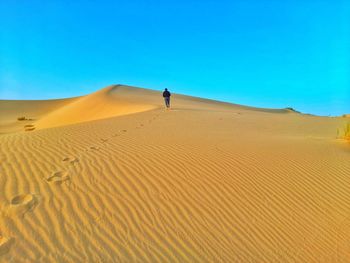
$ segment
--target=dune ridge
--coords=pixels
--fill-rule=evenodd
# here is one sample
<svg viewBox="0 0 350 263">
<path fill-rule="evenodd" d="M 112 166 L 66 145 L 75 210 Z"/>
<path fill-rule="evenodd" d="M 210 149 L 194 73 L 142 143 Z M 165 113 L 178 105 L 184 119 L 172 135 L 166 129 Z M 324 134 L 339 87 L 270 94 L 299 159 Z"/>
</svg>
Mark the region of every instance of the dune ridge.
<svg viewBox="0 0 350 263">
<path fill-rule="evenodd" d="M 80 98 L 67 105 L 52 112 L 41 119 L 36 123 L 36 127 L 41 128 L 48 128 L 78 123 L 83 122 L 129 114 L 150 110 L 156 108 L 156 106 L 149 103 L 145 103 L 141 99 L 137 100 L 131 98 L 131 100 L 123 99 L 125 96 L 119 85 L 114 85 L 105 88 L 94 93 Z"/>
<path fill-rule="evenodd" d="M 111 86 L 93 94 L 73 100 L 54 110 L 35 123 L 37 130 L 25 133 L 8 133 L 0 136 L 0 174 L 0 261 L 12 262 L 348 262 L 350 234 L 350 161 L 349 149 L 336 139 L 336 129 L 344 124 L 344 118 L 329 118 L 303 115 L 286 111 L 257 109 L 178 95 L 173 96 L 173 110 L 163 110 L 160 93 L 124 86 Z M 82 117 L 71 113 L 84 110 Z"/>
<path fill-rule="evenodd" d="M 158 91 L 117 84 L 108 86 L 91 94 L 84 96 L 72 98 L 41 101 L 10 101 L 0 100 L 1 109 L 8 114 L 3 114 L 0 118 L 0 134 L 56 127 L 97 120 L 141 112 L 155 109 L 163 107 L 160 91 Z M 178 107 L 189 109 L 206 110 L 210 109 L 215 110 L 229 110 L 233 107 L 255 111 L 275 113 L 298 113 L 293 108 L 277 109 L 270 109 L 258 108 L 200 98 L 177 94 L 173 94 L 173 97 L 176 101 Z"/>
</svg>

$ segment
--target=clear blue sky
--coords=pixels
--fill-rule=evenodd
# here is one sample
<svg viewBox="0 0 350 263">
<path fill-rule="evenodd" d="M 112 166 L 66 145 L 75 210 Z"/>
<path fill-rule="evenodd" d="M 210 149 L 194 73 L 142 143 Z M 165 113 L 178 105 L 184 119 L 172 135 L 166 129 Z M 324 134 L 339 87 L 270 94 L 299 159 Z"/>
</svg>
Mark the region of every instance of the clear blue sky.
<svg viewBox="0 0 350 263">
<path fill-rule="evenodd" d="M 110 84 L 119 83 L 157 89 L 167 87 L 174 92 L 256 106 L 278 108 L 290 106 L 304 112 L 322 115 L 350 113 L 350 0 L 221 0 L 179 0 L 161 1 L 139 0 L 112 1 L 30 0 L 0 0 L 0 99 L 43 99 L 76 96 L 86 94 Z"/>
</svg>

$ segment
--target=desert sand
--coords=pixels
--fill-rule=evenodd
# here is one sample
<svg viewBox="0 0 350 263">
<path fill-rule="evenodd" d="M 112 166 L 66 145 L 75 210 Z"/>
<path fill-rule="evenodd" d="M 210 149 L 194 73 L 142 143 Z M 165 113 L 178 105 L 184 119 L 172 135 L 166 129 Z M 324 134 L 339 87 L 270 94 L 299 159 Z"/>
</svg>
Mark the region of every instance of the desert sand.
<svg viewBox="0 0 350 263">
<path fill-rule="evenodd" d="M 297 113 L 288 109 L 262 109 L 173 94 L 171 110 L 165 110 L 160 92 L 115 84 L 90 95 L 68 99 L 41 101 L 0 101 L 0 262 L 340 262 L 350 262 L 350 143 L 342 139 L 349 117 L 321 117 Z"/>
</svg>

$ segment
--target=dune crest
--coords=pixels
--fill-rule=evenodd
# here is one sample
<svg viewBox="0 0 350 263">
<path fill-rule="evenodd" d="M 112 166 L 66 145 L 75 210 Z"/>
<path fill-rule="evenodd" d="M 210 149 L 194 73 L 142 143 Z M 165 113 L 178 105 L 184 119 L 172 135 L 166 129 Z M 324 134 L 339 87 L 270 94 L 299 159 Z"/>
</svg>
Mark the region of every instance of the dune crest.
<svg viewBox="0 0 350 263">
<path fill-rule="evenodd" d="M 69 125 L 97 120 L 147 111 L 163 107 L 163 100 L 160 91 L 139 88 L 123 85 L 111 85 L 86 96 L 64 99 L 41 101 L 0 101 L 0 107 L 6 110 L 7 114 L 0 117 L 0 133 L 8 133 L 22 131 L 31 131 L 54 127 Z M 172 98 L 173 103 L 177 109 L 216 110 L 222 111 L 236 109 L 272 113 L 299 113 L 292 108 L 278 109 L 270 109 L 258 108 L 223 102 L 177 94 L 173 94 Z"/>
<path fill-rule="evenodd" d="M 129 114 L 155 109 L 158 106 L 143 101 L 140 99 L 132 99 L 128 100 L 123 98 L 128 95 L 127 91 L 121 89 L 121 86 L 117 85 L 113 85 L 105 88 L 94 93 L 80 98 L 67 105 L 52 112 L 36 122 L 36 126 L 38 129 L 54 127 L 67 125 L 112 117 Z"/>
</svg>

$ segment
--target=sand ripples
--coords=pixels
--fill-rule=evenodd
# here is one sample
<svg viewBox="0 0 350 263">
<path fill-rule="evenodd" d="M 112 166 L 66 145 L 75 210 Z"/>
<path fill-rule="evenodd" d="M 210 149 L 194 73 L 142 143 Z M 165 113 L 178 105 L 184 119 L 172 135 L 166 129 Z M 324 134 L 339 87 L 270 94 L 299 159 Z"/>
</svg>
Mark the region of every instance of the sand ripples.
<svg viewBox="0 0 350 263">
<path fill-rule="evenodd" d="M 182 111 L 166 112 L 155 110 L 139 114 L 23 134 L 2 135 L 1 140 L 1 176 L 0 259 L 16 258 L 16 262 L 247 262 L 346 262 L 345 256 L 348 252 L 350 203 L 349 182 L 350 163 L 348 153 L 334 149 L 334 145 L 328 142 L 307 142 L 301 140 L 292 144 L 268 134 L 253 138 L 248 135 L 238 137 L 243 132 L 236 128 L 237 123 L 227 121 L 217 127 L 207 125 L 216 122 L 219 116 L 229 119 L 232 114 L 219 112 L 187 111 L 185 118 Z M 239 123 L 244 126 L 244 117 L 240 117 Z"/>
</svg>

